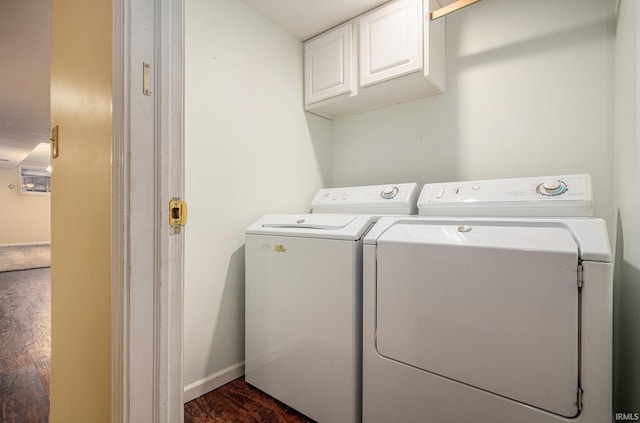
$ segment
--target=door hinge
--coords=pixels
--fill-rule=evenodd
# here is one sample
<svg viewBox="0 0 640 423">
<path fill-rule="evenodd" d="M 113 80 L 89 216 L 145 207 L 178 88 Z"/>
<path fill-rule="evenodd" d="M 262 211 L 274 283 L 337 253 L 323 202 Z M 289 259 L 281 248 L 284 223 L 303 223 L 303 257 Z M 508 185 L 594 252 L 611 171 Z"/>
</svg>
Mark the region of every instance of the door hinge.
<svg viewBox="0 0 640 423">
<path fill-rule="evenodd" d="M 579 387 L 578 386 L 577 395 L 577 403 L 578 411 L 581 411 L 582 409 L 582 402 L 583 390 Z"/>
<path fill-rule="evenodd" d="M 578 264 L 577 271 L 577 282 L 578 288 L 582 288 L 583 284 L 583 266 L 580 264 Z"/>
<path fill-rule="evenodd" d="M 175 198 L 170 200 L 169 209 L 169 224 L 172 229 L 172 234 L 180 232 L 180 227 L 185 225 L 187 221 L 187 205 L 186 201 L 179 199 Z"/>
</svg>

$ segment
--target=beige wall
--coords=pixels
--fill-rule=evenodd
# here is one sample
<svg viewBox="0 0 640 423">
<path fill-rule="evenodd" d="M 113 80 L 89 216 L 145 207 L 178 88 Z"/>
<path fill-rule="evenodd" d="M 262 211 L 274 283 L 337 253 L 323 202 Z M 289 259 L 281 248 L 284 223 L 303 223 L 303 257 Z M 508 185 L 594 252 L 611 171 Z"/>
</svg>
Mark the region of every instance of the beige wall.
<svg viewBox="0 0 640 423">
<path fill-rule="evenodd" d="M 613 4 L 607 0 L 493 0 L 479 3 L 446 18 L 446 92 L 441 95 L 333 121 L 333 163 L 332 184 L 342 186 L 411 181 L 419 183 L 548 175 L 574 173 L 590 173 L 594 182 L 595 214 L 611 222 L 611 119 L 612 85 L 611 64 L 613 35 L 612 26 Z"/>
<path fill-rule="evenodd" d="M 185 193 L 189 206 L 189 222 L 185 230 L 184 330 L 184 381 L 188 388 L 196 389 L 212 378 L 233 369 L 241 372 L 244 359 L 244 229 L 265 213 L 306 212 L 311 198 L 319 188 L 325 185 L 330 172 L 330 122 L 312 115 L 305 115 L 302 104 L 302 43 L 240 0 L 186 0 L 185 54 Z"/>
<path fill-rule="evenodd" d="M 53 0 L 52 8 L 52 125 L 59 125 L 60 156 L 53 160 L 52 191 L 52 274 L 51 311 L 52 315 L 51 396 L 50 423 L 97 423 L 110 422 L 110 280 L 111 74 L 111 47 L 112 13 L 110 1 L 92 0 Z"/>
<path fill-rule="evenodd" d="M 640 413 L 640 325 L 638 325 L 638 313 L 640 309 L 640 227 L 638 223 L 640 212 L 640 132 L 638 116 L 640 97 L 640 53 L 640 9 L 637 0 L 622 0 L 619 4 L 619 10 L 616 21 L 615 66 L 615 112 L 614 129 L 615 133 L 614 178 L 614 213 L 615 231 L 614 236 L 615 254 L 614 287 L 614 408 L 616 412 L 627 413 Z"/>
<path fill-rule="evenodd" d="M 0 245 L 7 245 L 37 243 L 49 243 L 51 239 L 51 215 L 50 211 L 51 199 L 49 195 L 18 195 L 19 187 L 18 169 L 0 169 L 0 203 L 2 207 L 2 222 L 0 232 Z M 13 184 L 14 188 L 10 190 L 9 186 Z"/>
</svg>

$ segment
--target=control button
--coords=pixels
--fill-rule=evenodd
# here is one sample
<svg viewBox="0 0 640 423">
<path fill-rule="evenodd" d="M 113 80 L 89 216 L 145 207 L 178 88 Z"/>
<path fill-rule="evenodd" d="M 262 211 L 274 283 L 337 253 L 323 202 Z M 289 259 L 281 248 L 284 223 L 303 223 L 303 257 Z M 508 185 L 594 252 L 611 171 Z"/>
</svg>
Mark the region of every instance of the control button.
<svg viewBox="0 0 640 423">
<path fill-rule="evenodd" d="M 560 195 L 567 191 L 567 185 L 562 181 L 554 179 L 548 179 L 542 183 L 537 186 L 536 190 L 539 194 L 547 196 L 555 196 Z"/>
<path fill-rule="evenodd" d="M 330 199 L 334 200 L 337 200 L 340 194 L 338 193 L 333 193 L 332 198 Z"/>
<path fill-rule="evenodd" d="M 390 187 L 386 188 L 380 193 L 380 197 L 384 199 L 391 199 L 395 198 L 399 191 L 399 187 L 393 186 L 395 187 Z"/>
<path fill-rule="evenodd" d="M 442 197 L 444 193 L 444 188 L 440 187 L 438 188 L 433 188 L 431 192 L 431 197 L 439 198 L 443 198 Z"/>
<path fill-rule="evenodd" d="M 461 190 L 461 187 L 456 187 L 454 190 L 454 194 L 460 194 Z"/>
<path fill-rule="evenodd" d="M 456 229 L 458 232 L 465 233 L 470 232 L 472 229 L 472 227 L 465 225 L 461 225 L 456 228 Z"/>
<path fill-rule="evenodd" d="M 480 189 L 480 186 L 476 185 L 472 187 L 472 190 L 476 191 Z"/>
</svg>

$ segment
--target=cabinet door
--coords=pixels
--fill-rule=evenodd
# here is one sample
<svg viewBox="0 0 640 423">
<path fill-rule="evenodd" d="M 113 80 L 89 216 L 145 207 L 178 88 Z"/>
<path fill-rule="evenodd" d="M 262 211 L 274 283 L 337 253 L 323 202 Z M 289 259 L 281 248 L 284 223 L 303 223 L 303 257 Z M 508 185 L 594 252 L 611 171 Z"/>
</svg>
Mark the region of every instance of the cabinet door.
<svg viewBox="0 0 640 423">
<path fill-rule="evenodd" d="M 419 70 L 423 68 L 423 51 L 422 32 L 423 24 L 421 0 L 399 0 L 362 16 L 359 21 L 360 47 L 360 86 L 362 87 Z"/>
<path fill-rule="evenodd" d="M 347 24 L 320 36 L 306 43 L 304 48 L 305 62 L 305 105 L 342 94 L 351 92 L 352 88 L 351 66 L 352 48 L 352 24 Z"/>
</svg>

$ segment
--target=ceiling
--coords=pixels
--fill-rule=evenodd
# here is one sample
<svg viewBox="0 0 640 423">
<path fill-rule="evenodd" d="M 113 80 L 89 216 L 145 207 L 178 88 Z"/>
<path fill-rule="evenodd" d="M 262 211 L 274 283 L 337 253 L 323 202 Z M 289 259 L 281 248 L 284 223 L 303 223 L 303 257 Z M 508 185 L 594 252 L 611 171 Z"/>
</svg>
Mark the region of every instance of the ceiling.
<svg viewBox="0 0 640 423">
<path fill-rule="evenodd" d="M 390 0 L 243 0 L 247 3 L 303 41 L 352 18 L 389 1 Z M 438 0 L 442 7 L 456 0 Z"/>
<path fill-rule="evenodd" d="M 28 156 L 40 143 L 49 141 L 50 103 L 50 60 L 51 6 L 49 0 L 0 0 L 0 168 L 14 168 Z M 36 154 L 29 160 L 43 160 L 42 154 Z"/>
<path fill-rule="evenodd" d="M 287 30 L 301 40 L 305 40 L 388 1 L 389 0 L 244 0 L 244 1 Z"/>
</svg>

